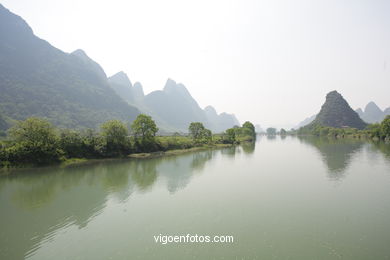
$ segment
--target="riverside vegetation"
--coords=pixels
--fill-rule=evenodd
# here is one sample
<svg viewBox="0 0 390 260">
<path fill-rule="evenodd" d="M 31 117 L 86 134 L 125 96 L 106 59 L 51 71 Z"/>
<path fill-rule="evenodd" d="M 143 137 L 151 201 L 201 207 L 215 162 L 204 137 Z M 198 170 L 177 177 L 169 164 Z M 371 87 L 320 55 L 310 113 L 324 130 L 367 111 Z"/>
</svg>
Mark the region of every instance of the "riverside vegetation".
<svg viewBox="0 0 390 260">
<path fill-rule="evenodd" d="M 382 140 L 387 142 L 390 141 L 390 116 L 387 116 L 381 123 L 371 124 L 367 125 L 364 129 L 348 128 L 338 128 L 325 126 L 318 124 L 311 124 L 307 126 L 301 128 L 297 130 L 290 131 L 290 134 L 297 135 L 303 135 L 326 136 L 338 138 L 343 138 L 347 137 L 360 138 L 372 139 L 377 141 Z"/>
<path fill-rule="evenodd" d="M 170 136 L 157 136 L 158 128 L 152 117 L 141 113 L 131 124 L 129 128 L 122 121 L 116 120 L 107 121 L 100 126 L 100 131 L 89 129 L 82 130 L 58 129 L 45 119 L 33 117 L 20 121 L 8 130 L 8 134 L 0 143 L 0 166 L 5 167 L 19 165 L 42 165 L 72 160 L 77 158 L 90 159 L 125 157 L 131 154 L 194 148 L 195 147 L 211 147 L 225 144 L 231 145 L 246 141 L 254 141 L 256 137 L 254 125 L 250 122 L 245 122 L 242 127 L 236 126 L 227 130 L 221 134 L 214 134 L 199 122 L 192 122 L 189 126 L 189 135 L 183 135 L 176 133 Z"/>
</svg>

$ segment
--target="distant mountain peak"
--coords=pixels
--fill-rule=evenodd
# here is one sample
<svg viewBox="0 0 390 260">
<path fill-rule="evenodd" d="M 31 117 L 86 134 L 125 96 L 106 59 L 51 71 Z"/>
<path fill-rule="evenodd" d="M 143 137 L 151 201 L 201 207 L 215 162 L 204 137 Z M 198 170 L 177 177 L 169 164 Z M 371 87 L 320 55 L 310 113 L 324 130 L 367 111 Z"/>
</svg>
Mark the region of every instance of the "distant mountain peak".
<svg viewBox="0 0 390 260">
<path fill-rule="evenodd" d="M 361 116 L 364 121 L 370 123 L 376 123 L 380 122 L 384 119 L 385 115 L 385 113 L 377 106 L 375 102 L 371 101 L 365 107 L 363 115 Z"/>
<path fill-rule="evenodd" d="M 169 91 L 176 87 L 177 85 L 176 81 L 172 80 L 173 79 L 168 78 L 165 85 L 163 89 L 163 91 Z"/>
<path fill-rule="evenodd" d="M 132 84 L 129 78 L 125 72 L 121 71 L 117 73 L 108 78 L 109 82 L 117 84 L 128 87 L 132 88 Z"/>
<path fill-rule="evenodd" d="M 364 113 L 362 109 L 360 108 L 359 108 L 355 110 L 356 114 L 357 112 L 361 119 L 363 117 Z"/>
<path fill-rule="evenodd" d="M 81 49 L 78 49 L 74 51 L 70 54 L 78 55 L 77 56 L 81 57 L 85 57 L 89 58 L 85 51 Z"/>
<path fill-rule="evenodd" d="M 383 112 L 377 105 L 375 102 L 371 101 L 366 105 L 365 109 L 365 113 L 366 112 L 370 110 L 374 111 L 378 111 Z"/>
<path fill-rule="evenodd" d="M 140 82 L 135 82 L 133 86 L 133 90 L 134 96 L 136 100 L 139 100 L 144 98 L 144 93 L 143 88 Z"/>
<path fill-rule="evenodd" d="M 210 113 L 217 114 L 217 112 L 215 108 L 213 106 L 209 105 L 204 108 L 205 111 Z"/>
<path fill-rule="evenodd" d="M 96 62 L 87 55 L 85 51 L 81 49 L 78 49 L 74 51 L 69 55 L 72 55 L 78 58 L 88 66 L 92 71 L 98 75 L 99 75 L 100 79 L 105 81 L 107 78 L 107 76 L 104 71 L 102 67 Z"/>
</svg>

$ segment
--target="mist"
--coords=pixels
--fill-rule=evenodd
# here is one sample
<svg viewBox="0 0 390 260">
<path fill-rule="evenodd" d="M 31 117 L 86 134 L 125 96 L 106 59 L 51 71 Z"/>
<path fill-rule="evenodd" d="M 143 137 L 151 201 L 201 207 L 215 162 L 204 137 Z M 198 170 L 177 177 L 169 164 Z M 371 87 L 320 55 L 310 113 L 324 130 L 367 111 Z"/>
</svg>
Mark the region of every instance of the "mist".
<svg viewBox="0 0 390 260">
<path fill-rule="evenodd" d="M 370 101 L 374 101 L 383 109 L 389 106 L 390 86 L 389 60 L 390 56 L 390 2 L 386 1 L 211 1 L 87 1 L 6 0 L 1 3 L 25 19 L 36 35 L 48 41 L 56 47 L 67 52 L 82 49 L 102 66 L 108 76 L 124 70 L 133 82 L 138 81 L 142 83 L 146 93 L 162 88 L 168 77 L 184 84 L 202 107 L 212 104 L 219 112 L 226 111 L 235 114 L 241 122 L 249 120 L 262 126 L 292 127 L 305 118 L 318 112 L 327 92 L 335 90 L 342 94 L 353 108 L 363 107 Z"/>
</svg>

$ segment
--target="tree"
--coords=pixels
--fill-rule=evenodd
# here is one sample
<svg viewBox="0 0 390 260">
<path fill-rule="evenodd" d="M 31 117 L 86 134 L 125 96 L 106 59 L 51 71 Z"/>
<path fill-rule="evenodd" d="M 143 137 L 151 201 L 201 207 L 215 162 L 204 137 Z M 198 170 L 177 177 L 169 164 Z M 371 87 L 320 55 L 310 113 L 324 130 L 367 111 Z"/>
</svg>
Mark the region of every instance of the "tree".
<svg viewBox="0 0 390 260">
<path fill-rule="evenodd" d="M 204 129 L 202 132 L 202 141 L 205 143 L 210 143 L 212 140 L 212 134 L 211 130 L 207 129 Z"/>
<path fill-rule="evenodd" d="M 267 135 L 276 135 L 276 128 L 274 128 L 270 127 L 272 128 L 267 128 L 266 133 L 267 131 Z"/>
<path fill-rule="evenodd" d="M 212 138 L 212 133 L 210 130 L 205 128 L 201 122 L 192 122 L 189 127 L 189 131 L 190 135 L 195 143 L 207 143 L 211 142 Z"/>
<path fill-rule="evenodd" d="M 280 131 L 280 135 L 284 136 L 288 133 L 287 132 L 286 130 L 282 128 Z"/>
<path fill-rule="evenodd" d="M 131 128 L 136 138 L 140 138 L 143 140 L 149 139 L 153 139 L 158 131 L 158 129 L 155 122 L 154 121 L 151 117 L 144 114 L 140 114 L 136 118 L 131 125 Z"/>
<path fill-rule="evenodd" d="M 385 137 L 390 137 L 390 115 L 388 115 L 382 122 L 380 127 L 382 136 Z"/>
<path fill-rule="evenodd" d="M 236 142 L 236 132 L 235 128 L 230 128 L 226 130 L 227 142 L 232 144 Z"/>
<path fill-rule="evenodd" d="M 192 122 L 189 127 L 189 131 L 190 135 L 194 141 L 199 140 L 201 139 L 202 135 L 203 132 L 205 128 L 201 122 Z"/>
<path fill-rule="evenodd" d="M 128 139 L 128 131 L 125 125 L 121 121 L 117 120 L 111 120 L 106 122 L 101 125 L 101 130 L 102 128 L 101 134 L 104 139 L 106 143 L 106 156 L 112 156 L 123 155 L 130 152 L 130 143 Z"/>
<path fill-rule="evenodd" d="M 18 123 L 9 130 L 9 136 L 16 142 L 11 146 L 7 148 L 8 160 L 16 162 L 40 164 L 45 163 L 55 162 L 60 160 L 63 153 L 59 148 L 59 139 L 56 130 L 52 124 L 46 120 L 38 118 L 32 117 Z"/>
<path fill-rule="evenodd" d="M 253 134 L 255 134 L 255 128 L 253 124 L 251 122 L 247 121 L 243 124 L 243 126 L 241 127 L 245 128 L 250 129 Z"/>
</svg>

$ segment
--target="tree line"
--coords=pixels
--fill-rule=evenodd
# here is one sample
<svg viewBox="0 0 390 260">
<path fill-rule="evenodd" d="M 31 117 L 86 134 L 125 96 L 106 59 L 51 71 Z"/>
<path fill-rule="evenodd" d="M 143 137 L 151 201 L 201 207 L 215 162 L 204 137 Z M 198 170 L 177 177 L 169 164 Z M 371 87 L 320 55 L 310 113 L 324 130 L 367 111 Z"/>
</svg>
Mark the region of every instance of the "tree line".
<svg viewBox="0 0 390 260">
<path fill-rule="evenodd" d="M 128 127 L 122 121 L 116 120 L 107 121 L 100 126 L 100 131 L 89 129 L 79 130 L 59 129 L 43 118 L 32 117 L 17 123 L 8 130 L 6 138 L 0 142 L 0 165 L 5 166 L 19 164 L 28 164 L 39 165 L 59 162 L 74 158 L 107 158 L 124 157 L 133 153 L 155 152 L 176 149 L 184 149 L 199 146 L 221 144 L 237 144 L 241 142 L 255 140 L 256 135 L 253 124 L 249 122 L 245 122 L 242 127 L 236 126 L 227 130 L 221 134 L 214 134 L 199 122 L 194 122 L 190 124 L 188 129 L 189 135 L 184 135 L 177 133 L 171 136 L 157 136 L 158 128 L 154 120 L 149 115 L 141 114 Z"/>
<path fill-rule="evenodd" d="M 370 124 L 364 129 L 360 130 L 353 128 L 338 128 L 328 127 L 317 124 L 312 124 L 290 132 L 291 134 L 304 135 L 326 136 L 333 137 L 347 137 L 349 136 L 359 138 L 368 138 L 378 140 L 390 141 L 390 114 L 380 123 Z"/>
</svg>

